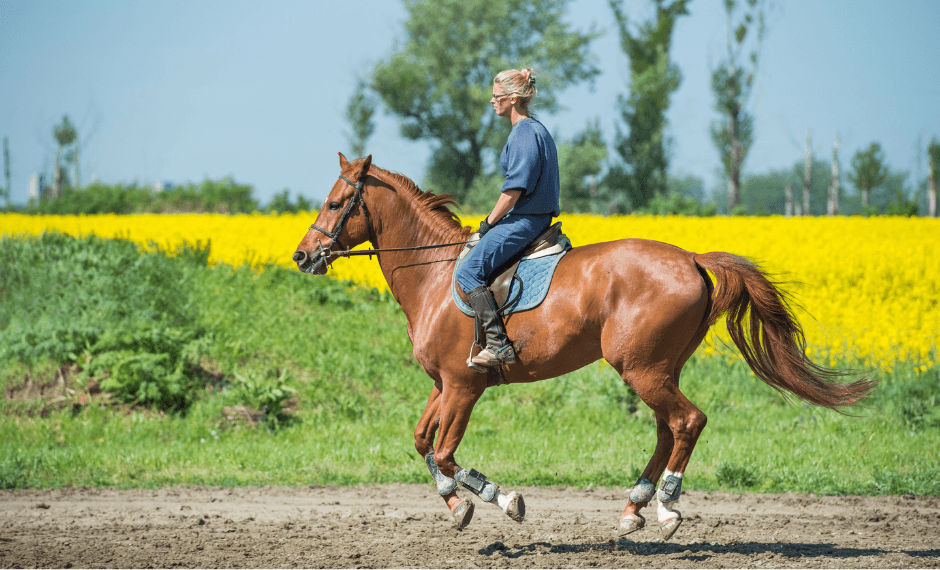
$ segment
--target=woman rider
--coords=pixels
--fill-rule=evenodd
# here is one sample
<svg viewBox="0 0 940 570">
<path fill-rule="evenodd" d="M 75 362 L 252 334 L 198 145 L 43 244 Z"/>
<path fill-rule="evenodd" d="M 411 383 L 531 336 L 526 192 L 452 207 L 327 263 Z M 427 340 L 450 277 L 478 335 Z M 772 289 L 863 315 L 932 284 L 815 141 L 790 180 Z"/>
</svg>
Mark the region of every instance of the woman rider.
<svg viewBox="0 0 940 570">
<path fill-rule="evenodd" d="M 470 368 L 500 366 L 515 362 L 515 352 L 507 338 L 505 329 L 493 296 L 488 286 L 500 270 L 549 226 L 553 217 L 559 215 L 559 172 L 556 146 L 548 130 L 538 121 L 532 118 L 529 107 L 536 94 L 534 69 L 528 68 L 521 70 L 506 70 L 495 76 L 491 103 L 497 115 L 509 119 L 513 127 L 500 157 L 500 164 L 506 176 L 499 199 L 492 211 L 481 223 L 479 231 L 480 240 L 470 252 L 456 272 L 455 278 L 467 296 L 476 315 L 477 323 L 485 330 L 486 346 L 467 363 Z"/>
</svg>

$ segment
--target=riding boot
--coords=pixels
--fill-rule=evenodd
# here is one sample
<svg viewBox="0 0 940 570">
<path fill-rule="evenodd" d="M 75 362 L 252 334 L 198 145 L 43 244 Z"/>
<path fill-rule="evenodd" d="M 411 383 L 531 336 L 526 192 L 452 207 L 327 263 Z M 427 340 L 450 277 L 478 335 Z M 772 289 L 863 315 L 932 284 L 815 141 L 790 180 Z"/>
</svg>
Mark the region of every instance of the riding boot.
<svg viewBox="0 0 940 570">
<path fill-rule="evenodd" d="M 485 346 L 477 355 L 473 357 L 468 365 L 476 364 L 477 366 L 492 367 L 511 364 L 515 362 L 515 353 L 512 345 L 509 341 L 492 292 L 484 285 L 471 290 L 467 294 L 470 305 L 475 312 L 478 332 L 482 327 L 486 341 Z"/>
</svg>

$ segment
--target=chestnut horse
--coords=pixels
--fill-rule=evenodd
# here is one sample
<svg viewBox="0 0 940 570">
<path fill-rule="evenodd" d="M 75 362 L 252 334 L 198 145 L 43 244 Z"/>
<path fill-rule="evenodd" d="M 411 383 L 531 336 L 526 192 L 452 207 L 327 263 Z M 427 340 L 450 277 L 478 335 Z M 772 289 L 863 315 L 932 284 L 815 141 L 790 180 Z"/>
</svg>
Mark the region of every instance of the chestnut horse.
<svg viewBox="0 0 940 570">
<path fill-rule="evenodd" d="M 505 326 L 517 353 L 517 362 L 501 370 L 508 383 L 531 382 L 561 376 L 604 358 L 656 414 L 657 445 L 620 518 L 621 535 L 641 529 L 646 521 L 638 512 L 657 496 L 661 535 L 668 540 L 683 519 L 675 507 L 684 473 L 707 418 L 679 389 L 680 371 L 719 317 L 725 314 L 731 338 L 757 376 L 771 386 L 819 406 L 837 409 L 857 403 L 875 386 L 875 380 L 837 381 L 846 373 L 819 367 L 807 358 L 802 330 L 788 307 L 787 298 L 753 262 L 729 253 L 696 254 L 663 243 L 635 238 L 572 248 L 559 263 L 547 298 L 535 309 L 511 315 Z M 371 240 L 389 288 L 405 314 L 414 356 L 434 382 L 426 408 L 415 429 L 414 440 L 459 528 L 470 522 L 474 503 L 456 496 L 458 483 L 521 522 L 525 505 L 519 493 L 506 493 L 475 470 L 462 469 L 454 458 L 475 404 L 494 378 L 467 368 L 466 358 L 474 339 L 474 319 L 463 314 L 451 299 L 451 277 L 459 251 L 472 234 L 449 209 L 454 197 L 421 191 L 410 179 L 371 165 L 371 156 L 351 162 L 339 154 L 341 172 L 316 219 L 292 256 L 300 270 L 317 276 L 325 273 L 329 264 L 355 246 Z"/>
</svg>

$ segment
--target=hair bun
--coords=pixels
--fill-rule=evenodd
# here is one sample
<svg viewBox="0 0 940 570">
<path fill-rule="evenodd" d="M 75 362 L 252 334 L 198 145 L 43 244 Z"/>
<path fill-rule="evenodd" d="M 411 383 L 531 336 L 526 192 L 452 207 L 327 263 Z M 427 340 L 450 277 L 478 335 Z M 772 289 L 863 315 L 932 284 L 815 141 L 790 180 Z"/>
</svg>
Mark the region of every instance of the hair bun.
<svg viewBox="0 0 940 570">
<path fill-rule="evenodd" d="M 536 79 L 534 76 L 534 69 L 530 68 L 525 68 L 522 73 L 523 78 L 528 85 L 535 88 L 536 83 Z"/>
</svg>

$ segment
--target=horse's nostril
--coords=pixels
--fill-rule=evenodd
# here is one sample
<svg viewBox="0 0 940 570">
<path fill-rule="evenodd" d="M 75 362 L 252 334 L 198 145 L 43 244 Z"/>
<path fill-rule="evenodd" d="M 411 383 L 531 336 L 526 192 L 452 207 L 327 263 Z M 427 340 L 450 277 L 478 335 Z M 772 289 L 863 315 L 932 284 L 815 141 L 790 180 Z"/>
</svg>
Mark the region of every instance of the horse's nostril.
<svg viewBox="0 0 940 570">
<path fill-rule="evenodd" d="M 307 260 L 307 256 L 306 252 L 302 251 L 297 251 L 293 254 L 292 258 L 296 263 L 300 264 Z"/>
</svg>

